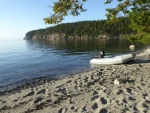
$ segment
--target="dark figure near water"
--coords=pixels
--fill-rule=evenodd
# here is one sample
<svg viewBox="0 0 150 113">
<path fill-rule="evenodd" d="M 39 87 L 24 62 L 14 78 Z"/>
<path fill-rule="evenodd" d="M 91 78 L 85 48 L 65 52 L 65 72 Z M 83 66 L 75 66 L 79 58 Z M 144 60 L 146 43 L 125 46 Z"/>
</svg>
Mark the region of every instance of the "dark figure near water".
<svg viewBox="0 0 150 113">
<path fill-rule="evenodd" d="M 103 50 L 99 52 L 99 54 L 100 58 L 104 58 L 105 54 L 105 52 Z"/>
</svg>

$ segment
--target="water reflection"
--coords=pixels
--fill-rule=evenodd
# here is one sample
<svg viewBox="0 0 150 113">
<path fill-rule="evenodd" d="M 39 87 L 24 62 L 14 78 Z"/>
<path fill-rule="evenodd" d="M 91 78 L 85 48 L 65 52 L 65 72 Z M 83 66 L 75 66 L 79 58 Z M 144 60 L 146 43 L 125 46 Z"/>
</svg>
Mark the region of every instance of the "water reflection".
<svg viewBox="0 0 150 113">
<path fill-rule="evenodd" d="M 131 51 L 129 48 L 129 47 L 131 44 L 128 40 L 124 39 L 111 39 L 107 40 L 103 39 L 54 39 L 56 40 L 44 41 L 31 41 L 27 42 L 28 47 L 29 47 L 34 50 L 40 48 L 43 52 L 45 49 L 46 48 L 50 48 L 54 50 L 64 50 L 63 52 L 72 54 L 76 53 L 93 52 L 95 51 L 96 52 L 100 50 L 103 50 L 109 53 L 126 53 Z M 140 43 L 136 43 L 136 49 L 132 50 L 133 51 L 135 51 L 143 47 L 144 45 Z"/>
</svg>

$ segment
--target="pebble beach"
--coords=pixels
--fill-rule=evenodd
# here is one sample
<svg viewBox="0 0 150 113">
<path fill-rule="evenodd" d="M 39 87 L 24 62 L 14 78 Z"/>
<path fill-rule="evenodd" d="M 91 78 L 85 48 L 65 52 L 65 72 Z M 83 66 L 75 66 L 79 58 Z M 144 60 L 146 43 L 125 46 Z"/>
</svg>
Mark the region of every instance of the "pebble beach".
<svg viewBox="0 0 150 113">
<path fill-rule="evenodd" d="M 81 73 L 77 73 L 72 75 L 68 75 L 67 77 L 47 81 L 37 82 L 33 85 L 28 85 L 28 87 L 23 87 L 14 91 L 12 90 L 8 92 L 2 93 L 0 95 L 0 113 L 150 113 L 150 46 L 141 51 L 136 53 L 136 56 L 134 60 L 130 62 L 125 64 L 115 65 L 103 65 Z M 117 84 L 113 83 L 117 80 Z"/>
</svg>

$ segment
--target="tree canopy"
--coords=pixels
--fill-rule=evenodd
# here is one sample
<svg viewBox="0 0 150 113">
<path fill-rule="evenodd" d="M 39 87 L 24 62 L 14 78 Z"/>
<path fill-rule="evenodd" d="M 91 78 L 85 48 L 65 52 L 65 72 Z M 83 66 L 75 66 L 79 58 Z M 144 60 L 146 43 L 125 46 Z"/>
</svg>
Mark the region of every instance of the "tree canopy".
<svg viewBox="0 0 150 113">
<path fill-rule="evenodd" d="M 91 21 L 83 21 L 71 23 L 67 23 L 59 24 L 55 26 L 53 26 L 43 29 L 41 29 L 30 31 L 27 33 L 26 34 L 25 39 L 32 39 L 34 36 L 41 40 L 44 39 L 49 40 L 49 38 L 53 38 L 49 35 L 58 34 L 60 34 L 61 38 L 64 36 L 66 37 L 64 38 L 90 38 L 94 39 L 113 38 L 124 38 L 126 34 L 132 34 L 134 31 L 129 27 L 130 23 L 129 23 L 127 18 L 122 18 L 124 17 L 120 18 L 120 21 L 111 23 L 109 23 L 105 20 Z"/>
<path fill-rule="evenodd" d="M 107 13 L 106 16 L 108 21 L 113 23 L 115 21 L 119 21 L 118 14 L 123 14 L 121 15 L 127 17 L 130 22 L 130 28 L 135 31 L 134 34 L 129 35 L 128 38 L 130 40 L 136 41 L 136 40 L 140 41 L 144 43 L 150 43 L 150 0 L 117 0 L 117 4 L 116 8 L 114 8 L 106 9 Z M 82 12 L 84 12 L 88 9 L 84 9 L 83 4 L 86 2 L 88 2 L 88 0 L 58 0 L 56 3 L 55 1 L 52 7 L 54 14 L 51 14 L 51 16 L 46 18 L 44 18 L 45 23 L 48 24 L 57 24 L 61 22 L 64 18 L 65 16 L 70 15 L 77 16 Z M 109 4 L 114 0 L 105 0 L 105 4 Z"/>
</svg>

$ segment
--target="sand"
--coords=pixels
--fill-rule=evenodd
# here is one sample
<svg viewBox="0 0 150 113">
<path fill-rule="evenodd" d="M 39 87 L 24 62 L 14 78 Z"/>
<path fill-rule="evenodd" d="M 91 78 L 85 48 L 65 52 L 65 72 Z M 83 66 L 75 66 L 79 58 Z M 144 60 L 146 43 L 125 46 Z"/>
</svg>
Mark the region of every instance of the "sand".
<svg viewBox="0 0 150 113">
<path fill-rule="evenodd" d="M 85 72 L 79 73 L 63 78 L 57 80 L 45 81 L 39 83 L 39 85 L 37 81 L 36 85 L 29 85 L 28 87 L 19 89 L 19 90 L 13 92 L 11 91 L 5 94 L 1 94 L 0 99 L 0 112 L 3 113 L 150 113 L 150 47 L 140 52 L 137 53 L 136 57 L 133 61 L 126 64 L 116 65 L 105 65 L 94 68 Z M 118 82 L 117 84 L 114 84 L 114 80 Z"/>
</svg>

